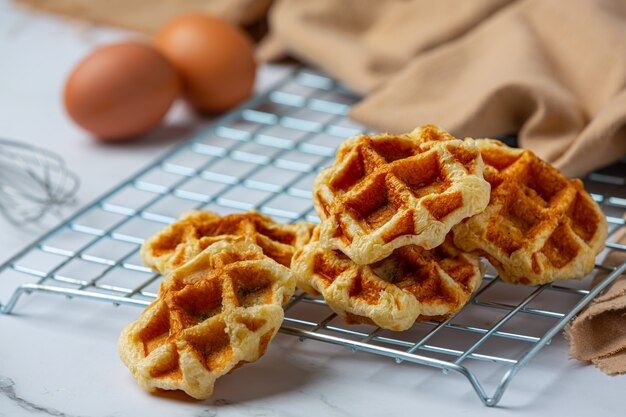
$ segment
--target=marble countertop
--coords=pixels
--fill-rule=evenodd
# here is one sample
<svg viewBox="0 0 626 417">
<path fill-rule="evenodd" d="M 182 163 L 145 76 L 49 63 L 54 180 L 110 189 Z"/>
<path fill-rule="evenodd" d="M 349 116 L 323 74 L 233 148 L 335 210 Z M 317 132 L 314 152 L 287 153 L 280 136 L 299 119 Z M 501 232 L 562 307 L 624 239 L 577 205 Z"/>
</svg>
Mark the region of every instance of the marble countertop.
<svg viewBox="0 0 626 417">
<path fill-rule="evenodd" d="M 392 360 L 313 341 L 301 342 L 294 337 L 279 333 L 261 360 L 219 380 L 213 397 L 201 403 L 177 393 L 151 395 L 144 393 L 135 383 L 117 356 L 117 337 L 122 327 L 138 315 L 137 307 L 114 307 L 108 304 L 36 294 L 23 298 L 11 315 L 0 315 L 0 416 L 92 416 L 96 417 L 161 415 L 176 416 L 318 416 L 414 415 L 425 414 L 450 415 L 516 415 L 529 413 L 555 416 L 618 415 L 624 411 L 620 396 L 626 391 L 626 377 L 606 377 L 594 368 L 568 359 L 566 343 L 560 335 L 536 356 L 511 384 L 498 407 L 490 409 L 483 406 L 466 380 L 458 375 L 445 375 L 436 370 L 407 363 L 397 364 Z M 61 107 L 60 92 L 69 69 L 95 45 L 127 37 L 123 31 L 92 26 L 30 11 L 5 0 L 0 0 L 0 136 L 40 145 L 62 154 L 70 167 L 80 175 L 82 182 L 76 207 L 65 210 L 64 215 L 87 203 L 210 122 L 198 119 L 180 102 L 168 116 L 165 127 L 135 143 L 120 145 L 104 145 L 90 140 L 68 120 Z M 18 228 L 0 218 L 0 263 L 60 220 L 50 218 L 39 228 Z M 261 69 L 258 90 L 267 86 L 289 68 L 279 66 L 266 66 Z M 0 282 L 0 300 L 4 301 L 12 289 Z"/>
</svg>

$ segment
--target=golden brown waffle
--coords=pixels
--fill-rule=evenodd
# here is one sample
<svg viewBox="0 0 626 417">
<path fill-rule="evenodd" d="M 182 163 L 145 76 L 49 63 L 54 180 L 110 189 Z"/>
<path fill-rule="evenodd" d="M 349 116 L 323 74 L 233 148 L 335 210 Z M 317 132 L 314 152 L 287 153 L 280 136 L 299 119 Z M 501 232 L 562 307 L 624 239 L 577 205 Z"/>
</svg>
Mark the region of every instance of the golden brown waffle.
<svg viewBox="0 0 626 417">
<path fill-rule="evenodd" d="M 281 325 L 284 315 L 282 306 L 294 292 L 295 280 L 290 270 L 264 255 L 259 247 L 249 242 L 240 241 L 235 243 L 219 242 L 211 246 L 189 262 L 172 272 L 166 277 L 156 300 L 148 306 L 138 319 L 123 329 L 119 339 L 119 350 L 121 358 L 141 387 L 151 392 L 159 389 L 172 390 L 181 389 L 194 398 L 203 399 L 212 394 L 215 380 L 247 362 L 253 362 L 263 355 L 269 343 Z"/>
<path fill-rule="evenodd" d="M 409 134 L 399 135 L 363 135 L 349 139 L 340 147 L 334 164 L 320 172 L 314 186 L 314 200 L 316 209 L 321 219 L 321 242 L 328 247 L 339 249 L 360 265 L 373 263 L 390 255 L 394 249 L 412 244 L 428 249 L 441 245 L 451 227 L 463 219 L 480 212 L 486 207 L 489 199 L 489 185 L 483 178 L 483 163 L 478 150 L 471 139 L 459 140 L 433 126 L 424 126 Z"/>
<path fill-rule="evenodd" d="M 459 311 L 468 301 L 473 291 L 477 289 L 482 281 L 483 269 L 477 256 L 461 252 L 449 241 L 432 250 L 425 250 L 413 244 L 397 249 L 388 257 L 372 265 L 360 266 L 353 262 L 339 250 L 326 248 L 314 237 L 312 241 L 295 254 L 292 266 L 299 288 L 313 295 L 321 294 L 330 308 L 348 323 L 366 323 L 397 331 L 408 329 L 417 321 L 433 320 L 442 321 Z"/>
<path fill-rule="evenodd" d="M 530 151 L 511 148 L 496 140 L 482 139 L 476 141 L 485 163 L 485 178 L 492 186 L 490 202 L 485 210 L 453 228 L 455 244 L 463 250 L 470 251 L 486 256 L 506 282 L 526 284 L 541 284 L 561 279 L 582 278 L 594 268 L 595 256 L 602 250 L 607 234 L 607 223 L 602 211 L 585 190 L 579 179 L 569 180 L 555 168 L 540 159 Z"/>
<path fill-rule="evenodd" d="M 141 249 L 141 256 L 144 263 L 155 271 L 164 274 L 180 266 L 194 257 L 215 242 L 224 241 L 232 242 L 242 240 L 252 241 L 261 247 L 267 256 L 288 267 L 294 252 L 308 241 L 314 225 L 310 223 L 304 222 L 293 224 L 277 224 L 268 216 L 252 211 L 240 214 L 233 214 L 224 216 L 208 211 L 192 211 L 182 215 L 178 221 L 166 227 L 162 231 L 146 240 Z"/>
</svg>

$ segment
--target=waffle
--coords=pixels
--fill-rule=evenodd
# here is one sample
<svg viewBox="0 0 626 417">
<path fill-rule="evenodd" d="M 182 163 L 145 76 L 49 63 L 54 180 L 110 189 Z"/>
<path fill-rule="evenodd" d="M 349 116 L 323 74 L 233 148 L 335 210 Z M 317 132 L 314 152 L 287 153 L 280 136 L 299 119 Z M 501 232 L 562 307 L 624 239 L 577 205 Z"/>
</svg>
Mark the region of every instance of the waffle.
<svg viewBox="0 0 626 417">
<path fill-rule="evenodd" d="M 568 180 L 555 168 L 541 160 L 530 151 L 510 148 L 498 141 L 487 139 L 476 140 L 485 164 L 485 179 L 491 184 L 492 190 L 489 204 L 485 211 L 472 217 L 453 228 L 454 242 L 461 249 L 483 255 L 491 262 L 506 282 L 526 284 L 541 284 L 561 279 L 582 278 L 593 269 L 595 257 L 602 249 L 607 235 L 607 222 L 601 210 L 584 189 L 581 180 Z"/>
<path fill-rule="evenodd" d="M 179 220 L 163 229 L 162 231 L 145 241 L 141 249 L 141 256 L 144 263 L 155 271 L 164 274 L 180 266 L 194 257 L 215 242 L 224 241 L 232 242 L 242 240 L 252 241 L 262 248 L 265 254 L 285 266 L 289 266 L 294 252 L 309 240 L 313 225 L 305 222 L 285 225 L 275 223 L 270 217 L 254 211 L 238 214 L 222 216 L 209 211 L 191 211 L 181 216 Z"/>
<path fill-rule="evenodd" d="M 314 186 L 314 200 L 316 209 L 321 219 L 321 242 L 329 247 L 341 250 L 356 263 L 362 265 L 373 263 L 390 255 L 397 248 L 412 244 L 428 249 L 441 245 L 451 227 L 465 218 L 481 212 L 489 201 L 489 185 L 483 178 L 483 163 L 478 150 L 471 139 L 459 140 L 433 126 L 424 126 L 409 134 L 399 135 L 361 135 L 348 140 L 337 150 L 336 163 L 320 172 Z"/>
<path fill-rule="evenodd" d="M 148 391 L 181 389 L 196 399 L 205 399 L 212 394 L 215 380 L 242 365 L 260 358 L 281 325 L 284 315 L 282 306 L 295 291 L 295 279 L 290 270 L 264 255 L 259 247 L 249 242 L 240 241 L 235 243 L 219 242 L 211 246 L 189 262 L 169 274 L 161 287 L 158 298 L 146 308 L 139 318 L 124 329 L 119 337 L 119 350 L 121 358 L 141 387 Z"/>
<path fill-rule="evenodd" d="M 429 251 L 415 245 L 409 245 L 397 249 L 388 257 L 372 265 L 361 266 L 353 262 L 339 250 L 325 248 L 315 236 L 310 243 L 296 253 L 292 265 L 299 288 L 313 295 L 322 295 L 330 308 L 349 324 L 366 323 L 397 331 L 409 329 L 416 321 L 436 320 L 442 321 L 458 312 L 467 302 L 473 292 L 482 282 L 483 268 L 477 256 L 458 251 L 448 238 L 441 246 Z"/>
</svg>

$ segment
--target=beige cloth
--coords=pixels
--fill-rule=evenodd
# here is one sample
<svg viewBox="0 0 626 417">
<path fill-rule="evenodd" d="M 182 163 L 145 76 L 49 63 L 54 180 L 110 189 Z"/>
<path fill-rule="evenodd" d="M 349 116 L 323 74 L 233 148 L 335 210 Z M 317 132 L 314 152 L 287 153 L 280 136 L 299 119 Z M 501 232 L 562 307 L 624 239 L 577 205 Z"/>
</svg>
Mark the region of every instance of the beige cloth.
<svg viewBox="0 0 626 417">
<path fill-rule="evenodd" d="M 579 360 L 592 363 L 604 372 L 610 375 L 622 374 L 626 373 L 626 274 L 622 274 L 613 283 L 591 302 L 565 329 L 565 334 L 570 344 L 570 355 Z M 614 250 L 603 263 L 608 266 L 616 266 L 626 261 L 626 252 Z M 617 241 L 626 244 L 625 232 Z M 603 274 L 596 281 L 607 275 Z"/>
<path fill-rule="evenodd" d="M 495 0 L 466 2 L 451 0 L 379 1 L 283 0 L 273 5 L 269 26 L 274 36 L 290 54 L 317 65 L 366 94 L 366 98 L 352 110 L 352 117 L 374 128 L 391 131 L 407 131 L 420 124 L 436 123 L 458 135 L 485 136 L 519 132 L 521 145 L 535 151 L 570 175 L 580 175 L 616 160 L 626 153 L 626 53 L 626 8 L 626 2 L 613 0 L 526 0 L 513 2 Z"/>
<path fill-rule="evenodd" d="M 199 11 L 221 16 L 235 23 L 245 26 L 253 25 L 264 17 L 273 0 L 15 0 L 19 3 L 27 5 L 37 9 L 57 13 L 100 24 L 115 26 L 152 35 L 169 20 L 178 15 Z"/>
<path fill-rule="evenodd" d="M 365 95 L 365 99 L 353 108 L 350 116 L 373 128 L 394 132 L 407 131 L 420 124 L 435 123 L 460 136 L 489 136 L 519 132 L 521 145 L 533 150 L 571 176 L 580 175 L 617 160 L 626 152 L 626 0 L 470 0 L 276 0 L 269 9 L 270 35 L 261 46 L 259 56 L 267 59 L 290 55 L 314 65 L 343 81 Z M 262 19 L 272 0 L 163 0 L 157 3 L 147 0 L 19 0 L 27 3 L 101 22 L 114 23 L 151 32 L 169 16 L 195 9 L 221 14 L 245 25 Z"/>
</svg>

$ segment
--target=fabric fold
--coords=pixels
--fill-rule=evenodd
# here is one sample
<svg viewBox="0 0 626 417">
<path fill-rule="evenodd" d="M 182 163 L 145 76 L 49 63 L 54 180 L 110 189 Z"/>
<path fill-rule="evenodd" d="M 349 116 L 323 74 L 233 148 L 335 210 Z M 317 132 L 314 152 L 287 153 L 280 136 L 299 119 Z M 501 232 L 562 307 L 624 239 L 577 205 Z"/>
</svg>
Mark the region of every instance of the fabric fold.
<svg viewBox="0 0 626 417">
<path fill-rule="evenodd" d="M 626 273 L 621 275 L 598 295 L 582 312 L 569 323 L 565 329 L 565 335 L 570 345 L 570 356 L 578 360 L 592 363 L 601 370 L 610 375 L 622 374 L 626 373 Z M 603 266 L 616 267 L 626 261 L 626 252 L 618 250 L 612 250 L 603 261 Z M 626 229 L 622 228 L 614 239 L 617 243 L 626 244 Z M 593 285 L 597 284 L 607 276 L 609 272 L 602 272 L 595 279 Z"/>
</svg>

